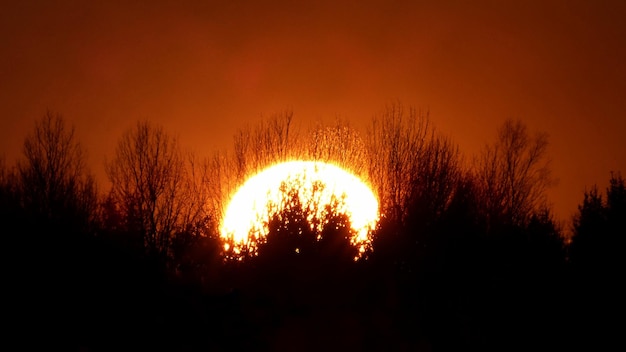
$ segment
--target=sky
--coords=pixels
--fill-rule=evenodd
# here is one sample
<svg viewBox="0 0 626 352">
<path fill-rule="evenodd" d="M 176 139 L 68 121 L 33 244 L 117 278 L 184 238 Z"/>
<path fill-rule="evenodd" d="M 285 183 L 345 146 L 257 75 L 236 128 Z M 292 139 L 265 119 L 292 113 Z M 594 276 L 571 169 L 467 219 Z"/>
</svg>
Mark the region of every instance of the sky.
<svg viewBox="0 0 626 352">
<path fill-rule="evenodd" d="M 559 182 L 548 193 L 558 219 L 569 221 L 584 194 L 594 183 L 604 190 L 613 171 L 626 172 L 626 1 L 392 1 L 109 1 L 5 1 L 0 16 L 0 154 L 10 162 L 20 154 L 24 138 L 47 111 L 59 113 L 74 124 L 78 138 L 88 152 L 91 171 L 104 181 L 104 160 L 112 158 L 118 138 L 139 120 L 152 120 L 180 139 L 182 145 L 203 156 L 230 147 L 236 130 L 279 112 L 292 109 L 297 122 L 332 121 L 338 117 L 363 130 L 373 116 L 394 101 L 426 111 L 437 130 L 455 141 L 468 159 L 486 144 L 495 140 L 497 128 L 508 118 L 524 120 L 531 131 L 548 132 L 553 173 Z"/>
</svg>

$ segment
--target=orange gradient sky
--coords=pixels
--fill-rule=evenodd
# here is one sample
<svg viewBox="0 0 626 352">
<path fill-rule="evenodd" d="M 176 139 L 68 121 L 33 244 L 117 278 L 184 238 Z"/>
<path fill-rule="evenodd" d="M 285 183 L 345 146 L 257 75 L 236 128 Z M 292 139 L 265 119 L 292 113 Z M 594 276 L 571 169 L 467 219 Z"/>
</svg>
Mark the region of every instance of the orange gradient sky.
<svg viewBox="0 0 626 352">
<path fill-rule="evenodd" d="M 281 110 L 292 109 L 301 124 L 316 120 L 331 121 L 340 116 L 360 128 L 388 103 L 397 101 L 428 111 L 436 128 L 454 139 L 468 158 L 495 137 L 496 129 L 508 117 L 524 119 L 531 129 L 549 132 L 553 170 L 560 183 L 549 192 L 559 219 L 568 220 L 582 199 L 583 191 L 594 183 L 605 189 L 612 170 L 626 172 L 626 1 L 313 1 L 308 4 L 298 1 L 152 1 L 128 5 L 126 1 L 6 1 L 0 14 L 0 151 L 10 163 L 19 153 L 25 136 L 49 108 L 74 123 L 80 140 L 87 149 L 92 172 L 103 178 L 105 157 L 111 158 L 118 138 L 139 119 L 155 120 L 181 139 L 183 145 L 207 156 L 218 148 L 229 149 L 235 130 Z"/>
</svg>

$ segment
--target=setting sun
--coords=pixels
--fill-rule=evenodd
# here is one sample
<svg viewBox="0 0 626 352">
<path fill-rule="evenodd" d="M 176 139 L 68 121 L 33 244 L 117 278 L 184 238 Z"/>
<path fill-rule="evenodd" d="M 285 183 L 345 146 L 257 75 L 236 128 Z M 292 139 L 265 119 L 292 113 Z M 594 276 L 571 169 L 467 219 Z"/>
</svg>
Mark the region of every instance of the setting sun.
<svg viewBox="0 0 626 352">
<path fill-rule="evenodd" d="M 263 239 L 267 234 L 269 221 L 271 217 L 281 211 L 288 200 L 288 191 L 296 191 L 299 203 L 311 229 L 318 231 L 327 223 L 327 206 L 337 207 L 332 210 L 348 217 L 353 235 L 351 241 L 362 252 L 369 246 L 371 233 L 378 219 L 378 201 L 368 186 L 356 176 L 332 164 L 309 161 L 291 161 L 274 165 L 251 177 L 238 189 L 227 207 L 221 228 L 221 237 L 227 241 L 226 250 L 232 243 L 235 255 L 244 247 L 254 247 L 256 242 Z"/>
</svg>

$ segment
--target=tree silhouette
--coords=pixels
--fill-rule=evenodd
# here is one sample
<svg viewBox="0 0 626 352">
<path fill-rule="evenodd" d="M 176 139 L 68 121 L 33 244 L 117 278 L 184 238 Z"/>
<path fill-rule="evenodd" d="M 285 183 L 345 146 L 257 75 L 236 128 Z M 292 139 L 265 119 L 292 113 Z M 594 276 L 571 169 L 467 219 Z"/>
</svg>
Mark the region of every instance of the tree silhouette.
<svg viewBox="0 0 626 352">
<path fill-rule="evenodd" d="M 570 260 L 582 270 L 590 270 L 594 272 L 604 272 L 618 270 L 623 270 L 623 260 L 621 255 L 625 239 L 626 229 L 626 192 L 624 179 L 618 174 L 612 174 L 609 186 L 606 191 L 606 201 L 595 186 L 585 192 L 583 202 L 578 208 L 578 212 L 574 218 L 574 232 L 570 249 Z"/>
<path fill-rule="evenodd" d="M 238 131 L 235 136 L 234 143 L 236 175 L 230 177 L 236 177 L 239 181 L 279 161 L 286 161 L 288 157 L 297 157 L 297 151 L 294 144 L 298 137 L 292 127 L 293 112 L 289 111 L 285 111 L 275 115 L 266 120 L 262 120 L 254 127 L 248 126 Z"/>
<path fill-rule="evenodd" d="M 66 123 L 62 116 L 49 111 L 35 123 L 34 129 L 26 136 L 23 146 L 23 155 L 18 159 L 14 168 L 7 169 L 4 164 L 0 166 L 0 217 L 3 221 L 3 238 L 6 251 L 5 255 L 10 274 L 6 277 L 5 286 L 9 292 L 8 302 L 19 308 L 16 315 L 8 314 L 8 319 L 27 329 L 28 333 L 39 334 L 55 323 L 63 331 L 73 331 L 79 328 L 74 322 L 84 317 L 78 307 L 90 300 L 79 294 L 86 284 L 84 279 L 92 266 L 89 261 L 92 248 L 97 202 L 96 183 L 85 166 L 86 158 L 85 152 L 76 139 L 73 126 Z M 52 317 L 67 316 L 68 323 L 53 322 Z M 69 334 L 60 333 L 57 338 L 64 341 Z M 41 290 L 42 287 L 54 287 L 54 290 Z M 29 299 L 36 294 L 38 299 Z"/>
<path fill-rule="evenodd" d="M 572 287 L 574 294 L 571 300 L 572 329 L 578 343 L 595 348 L 599 346 L 613 347 L 623 343 L 610 317 L 622 304 L 624 291 L 620 279 L 626 271 L 623 253 L 626 230 L 626 198 L 625 183 L 621 175 L 612 173 L 605 199 L 596 186 L 585 192 L 583 202 L 579 206 L 573 222 L 574 233 L 569 248 L 569 258 L 573 268 L 574 280 Z"/>
<path fill-rule="evenodd" d="M 381 218 L 374 242 L 374 260 L 393 262 L 396 269 L 404 273 L 414 272 L 420 266 L 426 252 L 432 252 L 437 237 L 448 236 L 435 229 L 444 219 L 460 184 L 463 175 L 459 150 L 449 139 L 438 135 L 430 125 L 427 115 L 421 115 L 413 108 L 406 113 L 402 105 L 396 104 L 386 108 L 380 117 L 374 118 L 366 143 L 369 159 L 369 176 L 379 195 Z"/>
<path fill-rule="evenodd" d="M 19 191 L 23 208 L 35 222 L 39 222 L 48 226 L 61 226 L 66 229 L 71 228 L 75 231 L 85 231 L 93 220 L 97 203 L 97 197 L 95 181 L 87 171 L 85 165 L 85 153 L 81 146 L 75 139 L 73 126 L 67 126 L 64 120 L 60 115 L 47 112 L 41 120 L 36 123 L 33 133 L 28 135 L 25 140 L 23 149 L 24 159 L 18 162 Z"/>
<path fill-rule="evenodd" d="M 307 138 L 303 138 L 301 147 L 304 151 L 304 157 L 308 160 L 320 161 L 334 164 L 351 171 L 355 175 L 367 182 L 367 150 L 365 146 L 365 142 L 358 131 L 350 126 L 348 122 L 337 119 L 332 125 L 318 124 L 308 133 Z"/>
<path fill-rule="evenodd" d="M 554 181 L 551 176 L 547 155 L 548 137 L 543 133 L 530 134 L 525 124 L 520 120 L 507 120 L 498 131 L 498 137 L 495 143 L 487 145 L 477 160 L 476 167 L 476 174 L 482 193 L 481 199 L 483 208 L 491 224 L 500 222 L 515 225 L 526 225 L 533 213 L 544 206 L 545 199 L 545 191 Z"/>
<path fill-rule="evenodd" d="M 405 209 L 414 189 L 414 177 L 418 169 L 417 164 L 426 145 L 426 139 L 429 135 L 430 129 L 427 116 L 419 114 L 415 109 L 410 109 L 407 113 L 401 104 L 394 104 L 389 106 L 378 116 L 373 119 L 372 124 L 367 134 L 366 144 L 368 153 L 369 177 L 374 183 L 379 200 L 382 214 L 394 221 L 404 222 L 406 217 Z"/>
<path fill-rule="evenodd" d="M 607 190 L 607 222 L 608 220 L 610 230 L 614 239 L 618 241 L 618 247 L 624 248 L 619 244 L 624 244 L 626 229 L 626 184 L 620 173 L 611 175 L 610 184 L 609 188 Z"/>
<path fill-rule="evenodd" d="M 17 176 L 15 170 L 8 167 L 4 158 L 0 158 L 0 218 L 7 228 L 16 228 L 11 225 L 18 225 L 21 221 L 20 219 L 23 215 L 21 209 L 19 196 Z"/>
<path fill-rule="evenodd" d="M 437 136 L 433 133 L 427 142 L 419 158 L 416 162 L 416 167 L 413 171 L 411 185 L 413 189 L 406 205 L 406 211 L 411 214 L 409 222 L 411 226 L 426 227 L 438 221 L 447 210 L 459 184 L 462 173 L 460 155 L 457 147 L 447 138 Z"/>
<path fill-rule="evenodd" d="M 329 204 L 321 204 L 319 194 L 324 191 L 325 185 L 318 180 L 304 198 L 301 193 L 306 192 L 301 182 L 297 179 L 282 182 L 279 190 L 280 194 L 278 203 L 270 202 L 266 205 L 268 214 L 267 221 L 261 229 L 252 230 L 265 232 L 258 238 L 252 234 L 246 244 L 235 247 L 232 242 L 227 250 L 230 257 L 241 258 L 258 256 L 260 261 L 268 260 L 269 262 L 278 263 L 291 260 L 290 258 L 308 258 L 312 260 L 319 259 L 325 256 L 334 260 L 338 257 L 352 262 L 359 256 L 359 249 L 351 242 L 355 234 L 350 225 L 348 216 L 340 212 L 342 200 L 341 196 L 333 195 Z"/>
<path fill-rule="evenodd" d="M 139 122 L 134 128 L 126 133 L 119 141 L 114 159 L 106 164 L 107 174 L 112 184 L 111 199 L 118 204 L 124 217 L 124 224 L 128 232 L 137 234 L 146 250 L 161 256 L 167 256 L 170 243 L 173 235 L 181 226 L 184 201 L 181 196 L 184 191 L 184 162 L 176 139 L 167 135 L 162 128 L 146 122 Z"/>
<path fill-rule="evenodd" d="M 277 114 L 255 126 L 242 129 L 235 137 L 234 154 L 222 152 L 204 160 L 182 152 L 177 141 L 159 127 L 143 121 L 123 135 L 105 170 L 113 186 L 94 213 L 95 184 L 84 167 L 84 153 L 59 115 L 47 114 L 25 141 L 25 156 L 13 169 L 0 160 L 0 216 L 7 225 L 10 302 L 41 292 L 41 284 L 54 288 L 40 294 L 37 302 L 26 301 L 30 314 L 12 314 L 9 320 L 37 317 L 42 331 L 65 315 L 77 323 L 63 326 L 71 346 L 110 350 L 129 338 L 131 345 L 173 349 L 271 349 L 295 343 L 318 347 L 342 339 L 355 349 L 450 350 L 530 349 L 539 344 L 560 347 L 570 338 L 574 347 L 588 335 L 592 347 L 598 338 L 610 337 L 610 324 L 601 323 L 620 303 L 619 279 L 623 274 L 626 193 L 622 177 L 613 173 L 605 195 L 595 187 L 586 193 L 574 222 L 574 233 L 567 263 L 560 228 L 543 200 L 550 179 L 546 152 L 547 136 L 529 134 L 523 123 L 509 120 L 501 128 L 496 142 L 487 146 L 474 165 L 467 168 L 455 143 L 432 129 L 427 114 L 395 104 L 376 115 L 364 138 L 345 122 L 319 124 L 302 134 L 294 126 L 291 112 Z M 342 196 L 337 196 L 328 204 L 315 203 L 324 186 L 323 181 L 310 188 L 290 179 L 282 184 L 280 201 L 268 204 L 268 219 L 262 226 L 267 235 L 238 253 L 242 261 L 224 260 L 234 246 L 226 249 L 218 229 L 227 199 L 247 177 L 272 164 L 292 159 L 318 160 L 342 166 L 372 185 L 381 203 L 381 219 L 372 235 L 374 249 L 362 253 L 355 243 L 349 215 L 342 212 Z M 74 232 L 96 236 L 64 236 Z"/>
</svg>

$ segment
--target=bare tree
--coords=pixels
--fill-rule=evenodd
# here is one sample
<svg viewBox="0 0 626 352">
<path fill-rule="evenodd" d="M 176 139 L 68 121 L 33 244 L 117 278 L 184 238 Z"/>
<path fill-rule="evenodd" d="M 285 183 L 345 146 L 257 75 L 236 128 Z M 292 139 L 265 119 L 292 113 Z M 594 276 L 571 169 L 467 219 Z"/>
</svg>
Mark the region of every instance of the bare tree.
<svg viewBox="0 0 626 352">
<path fill-rule="evenodd" d="M 545 133 L 530 134 L 525 124 L 520 121 L 507 120 L 498 131 L 498 137 L 495 143 L 486 146 L 477 160 L 476 167 L 476 174 L 482 194 L 483 208 L 489 218 L 488 222 L 501 221 L 517 225 L 522 225 L 527 223 L 533 213 L 541 209 L 545 202 L 545 190 L 554 183 L 549 166 L 550 161 L 547 157 L 548 137 Z"/>
<path fill-rule="evenodd" d="M 319 124 L 311 131 L 307 134 L 307 138 L 302 138 L 303 142 L 300 147 L 303 151 L 304 157 L 311 160 L 327 162 L 335 164 L 350 171 L 357 176 L 363 178 L 367 176 L 367 155 L 364 141 L 358 131 L 353 128 L 346 122 L 337 119 L 334 124 L 330 125 Z"/>
<path fill-rule="evenodd" d="M 18 187 L 19 184 L 17 178 L 16 169 L 7 167 L 5 158 L 0 156 L 0 220 L 2 220 L 5 225 L 3 226 L 9 226 L 14 221 L 16 221 L 16 217 L 19 212 L 20 206 Z"/>
<path fill-rule="evenodd" d="M 14 171 L 8 168 L 4 156 L 0 156 L 0 189 L 2 192 L 2 194 L 8 193 L 15 183 L 15 175 Z M 2 199 L 4 200 L 4 196 Z"/>
<path fill-rule="evenodd" d="M 207 166 L 207 181 L 205 184 L 208 194 L 208 211 L 214 219 L 222 219 L 227 205 L 228 198 L 236 191 L 236 187 L 240 185 L 240 181 L 237 180 L 237 165 L 232 156 L 220 151 L 218 151 L 210 158 L 205 162 Z"/>
<path fill-rule="evenodd" d="M 438 219 L 447 209 L 462 176 L 461 160 L 460 153 L 457 146 L 448 138 L 436 135 L 432 132 L 418 158 L 415 162 L 417 165 L 412 175 L 412 189 L 409 210 L 413 212 L 418 211 L 426 212 L 423 215 L 431 220 Z"/>
<path fill-rule="evenodd" d="M 179 187 L 179 196 L 183 201 L 181 207 L 181 223 L 186 231 L 196 235 L 205 235 L 201 229 L 205 227 L 210 223 L 215 222 L 214 214 L 211 211 L 211 197 L 210 188 L 214 182 L 210 177 L 210 163 L 206 160 L 202 161 L 193 152 L 184 153 L 184 168 L 182 172 L 183 180 L 181 187 Z"/>
<path fill-rule="evenodd" d="M 85 153 L 81 146 L 75 139 L 73 126 L 67 126 L 62 116 L 48 112 L 41 120 L 36 122 L 34 131 L 26 137 L 23 149 L 24 159 L 18 162 L 18 168 L 20 191 L 24 208 L 29 212 L 44 221 L 61 222 L 76 225 L 87 225 L 94 215 L 97 204 L 97 194 L 94 178 L 87 172 L 85 164 Z"/>
<path fill-rule="evenodd" d="M 237 179 L 241 181 L 252 173 L 257 172 L 268 166 L 280 161 L 285 161 L 289 158 L 295 156 L 294 142 L 297 137 L 292 130 L 293 111 L 284 111 L 271 117 L 268 121 L 263 120 L 253 128 L 249 126 L 241 130 L 236 134 L 234 142 L 235 156 L 237 171 Z"/>
<path fill-rule="evenodd" d="M 208 206 L 207 210 L 213 220 L 223 218 L 229 199 L 244 182 L 247 178 L 276 163 L 301 156 L 300 149 L 297 145 L 297 133 L 293 129 L 293 112 L 285 111 L 274 115 L 252 127 L 248 126 L 238 131 L 234 138 L 234 154 L 219 151 L 203 163 L 206 171 L 206 181 L 204 185 L 208 194 L 207 202 Z"/>
<path fill-rule="evenodd" d="M 403 221 L 406 214 L 407 202 L 412 197 L 411 193 L 414 189 L 414 177 L 419 169 L 418 162 L 426 146 L 426 139 L 429 135 L 430 128 L 427 115 L 422 114 L 411 107 L 407 112 L 401 104 L 394 104 L 389 106 L 378 116 L 374 117 L 371 127 L 368 131 L 366 144 L 369 160 L 369 177 L 374 184 L 380 203 L 382 213 L 392 221 Z"/>
<path fill-rule="evenodd" d="M 121 207 L 128 229 L 137 232 L 147 250 L 166 256 L 173 235 L 183 227 L 185 201 L 184 196 L 186 191 L 184 161 L 176 139 L 167 135 L 162 128 L 146 122 L 139 122 L 134 128 L 126 133 L 120 140 L 113 160 L 106 164 L 107 175 L 112 183 L 112 196 Z"/>
</svg>

